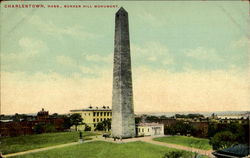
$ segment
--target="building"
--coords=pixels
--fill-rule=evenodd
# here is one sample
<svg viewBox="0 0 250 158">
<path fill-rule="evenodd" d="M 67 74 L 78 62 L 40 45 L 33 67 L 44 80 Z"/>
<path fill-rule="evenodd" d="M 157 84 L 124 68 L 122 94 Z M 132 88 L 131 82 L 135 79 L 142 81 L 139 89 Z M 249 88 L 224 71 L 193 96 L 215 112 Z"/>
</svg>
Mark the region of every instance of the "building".
<svg viewBox="0 0 250 158">
<path fill-rule="evenodd" d="M 164 124 L 154 123 L 140 123 L 139 125 L 138 123 L 136 130 L 137 136 L 157 136 L 164 135 Z"/>
<path fill-rule="evenodd" d="M 216 151 L 212 153 L 212 154 L 218 158 L 249 158 L 250 154 L 250 149 L 249 145 L 243 144 L 239 144 L 235 145 L 231 147 Z"/>
<path fill-rule="evenodd" d="M 54 118 L 50 116 L 49 115 L 49 111 L 44 111 L 44 109 L 43 109 L 37 113 L 36 119 L 29 121 L 29 119 L 24 120 L 20 119 L 19 121 L 12 121 L 14 120 L 7 122 L 0 122 L 0 135 L 4 137 L 11 136 L 11 137 L 14 136 L 27 135 L 44 133 L 48 132 L 52 132 L 51 129 L 53 129 L 53 132 L 58 132 L 66 130 L 66 129 L 64 126 L 64 122 L 65 122 L 64 118 Z M 47 126 L 50 126 L 50 130 L 48 130 Z M 36 127 L 40 127 L 39 130 L 39 131 L 35 129 L 39 129 Z"/>
<path fill-rule="evenodd" d="M 96 129 L 95 128 L 99 122 L 101 122 L 105 120 L 113 118 L 112 117 L 112 110 L 108 107 L 110 106 L 97 107 L 93 107 L 91 106 L 86 109 L 72 110 L 70 110 L 70 114 L 72 114 L 76 113 L 80 114 L 83 119 L 83 123 L 84 123 L 91 128 L 92 131 Z M 83 124 L 84 125 L 79 125 L 78 128 L 80 130 L 84 130 L 86 126 Z"/>
<path fill-rule="evenodd" d="M 44 110 L 44 108 L 42 108 L 42 110 L 37 113 L 37 120 L 45 120 L 49 118 L 49 112 Z"/>
<path fill-rule="evenodd" d="M 113 78 L 113 83 L 112 106 L 112 112 L 113 114 L 112 119 L 112 123 L 111 128 L 113 137 L 119 137 L 126 138 L 135 137 L 135 121 L 134 114 L 133 95 L 131 65 L 130 49 L 129 30 L 128 13 L 125 9 L 121 7 L 117 12 L 115 16 L 115 24 L 114 55 Z"/>
</svg>

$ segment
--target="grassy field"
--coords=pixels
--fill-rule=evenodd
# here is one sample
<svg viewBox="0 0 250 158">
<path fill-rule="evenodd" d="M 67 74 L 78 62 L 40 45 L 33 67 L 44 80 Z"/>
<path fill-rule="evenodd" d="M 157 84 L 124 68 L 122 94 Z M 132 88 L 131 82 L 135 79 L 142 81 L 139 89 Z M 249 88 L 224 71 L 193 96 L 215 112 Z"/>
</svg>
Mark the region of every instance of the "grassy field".
<svg viewBox="0 0 250 158">
<path fill-rule="evenodd" d="M 0 146 L 0 150 L 3 154 L 12 153 L 28 150 L 33 149 L 50 146 L 67 143 L 74 142 L 79 140 L 79 133 L 77 132 L 62 132 L 58 133 L 51 133 L 32 135 L 22 136 L 14 137 L 2 138 L 0 139 L 1 143 Z M 85 140 L 90 139 L 89 136 L 92 136 L 96 134 L 89 132 L 83 132 L 83 135 Z"/>
<path fill-rule="evenodd" d="M 154 138 L 155 141 L 157 141 L 169 143 L 181 145 L 200 149 L 208 150 L 212 149 L 212 147 L 209 143 L 209 140 L 207 139 L 197 138 L 193 137 L 181 136 L 168 136 L 170 137 L 166 137 Z"/>
<path fill-rule="evenodd" d="M 176 149 L 172 149 L 165 147 L 150 144 L 142 142 L 133 142 L 122 144 L 109 143 L 109 142 L 96 141 L 94 142 L 85 143 L 81 144 L 67 147 L 61 148 L 35 153 L 28 154 L 26 155 L 18 156 L 15 158 L 57 158 L 61 157 L 66 158 L 75 158 L 79 157 L 90 158 L 162 158 L 165 153 L 172 151 L 177 151 Z"/>
</svg>

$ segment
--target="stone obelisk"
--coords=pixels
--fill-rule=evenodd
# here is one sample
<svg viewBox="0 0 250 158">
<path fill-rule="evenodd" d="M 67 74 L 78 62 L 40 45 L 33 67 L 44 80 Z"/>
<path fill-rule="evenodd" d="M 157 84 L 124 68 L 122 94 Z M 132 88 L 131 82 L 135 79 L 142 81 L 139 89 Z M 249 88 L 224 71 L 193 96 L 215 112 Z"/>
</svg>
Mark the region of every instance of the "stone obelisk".
<svg viewBox="0 0 250 158">
<path fill-rule="evenodd" d="M 121 7 L 118 11 L 115 16 L 115 31 L 114 50 L 114 54 L 113 77 L 113 81 L 112 104 L 112 125 L 111 129 L 113 137 L 118 137 L 127 138 L 135 136 L 135 123 L 134 114 L 133 99 L 132 80 L 131 65 L 130 48 L 129 31 L 128 14 L 125 9 Z"/>
</svg>

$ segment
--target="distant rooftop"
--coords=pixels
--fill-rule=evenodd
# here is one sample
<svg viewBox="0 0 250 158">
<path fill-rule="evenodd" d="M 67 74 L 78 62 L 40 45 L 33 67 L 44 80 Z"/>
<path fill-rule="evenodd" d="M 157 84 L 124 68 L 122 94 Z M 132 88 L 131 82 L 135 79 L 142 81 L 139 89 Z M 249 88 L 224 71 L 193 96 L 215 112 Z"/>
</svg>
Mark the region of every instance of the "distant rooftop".
<svg viewBox="0 0 250 158">
<path fill-rule="evenodd" d="M 82 109 L 78 109 L 70 110 L 70 112 L 74 112 L 85 111 L 111 111 L 112 109 L 108 106 L 96 107 L 98 106 L 94 107 L 90 105 L 88 108 Z"/>
<path fill-rule="evenodd" d="M 153 123 L 139 123 L 138 126 L 160 126 L 164 124 L 161 124 L 157 123 L 151 122 Z"/>
</svg>

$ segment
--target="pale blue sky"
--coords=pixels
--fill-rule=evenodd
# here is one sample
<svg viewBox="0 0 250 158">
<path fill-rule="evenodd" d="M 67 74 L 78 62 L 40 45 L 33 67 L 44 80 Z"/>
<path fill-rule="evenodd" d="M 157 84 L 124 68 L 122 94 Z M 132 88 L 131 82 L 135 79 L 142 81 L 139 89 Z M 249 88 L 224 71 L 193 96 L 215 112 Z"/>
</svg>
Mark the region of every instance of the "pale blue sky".
<svg viewBox="0 0 250 158">
<path fill-rule="evenodd" d="M 129 14 L 130 36 L 131 47 L 132 65 L 134 73 L 133 80 L 139 80 L 140 76 L 137 70 L 158 71 L 163 75 L 168 73 L 175 74 L 183 74 L 191 72 L 197 72 L 207 75 L 207 74 L 220 71 L 226 74 L 233 71 L 238 75 L 247 74 L 249 58 L 249 6 L 248 2 L 241 1 L 235 2 L 229 1 L 225 2 L 207 1 L 202 1 L 198 2 L 192 1 L 185 2 L 177 1 L 157 1 L 153 2 L 149 1 L 137 2 L 128 1 L 124 2 L 81 2 L 31 2 L 41 4 L 80 4 L 84 5 L 105 4 L 112 4 L 125 7 Z M 29 77 L 31 81 L 35 82 L 40 79 L 36 77 L 32 78 L 38 74 L 47 75 L 47 80 L 52 73 L 60 76 L 64 79 L 73 78 L 77 76 L 83 79 L 94 79 L 111 76 L 113 61 L 112 63 L 114 44 L 114 14 L 120 8 L 106 9 L 83 8 L 73 9 L 65 8 L 55 9 L 49 8 L 27 9 L 18 9 L 4 8 L 4 4 L 17 3 L 18 2 L 6 2 L 1 4 L 1 21 L 5 21 L 1 26 L 1 72 L 24 81 Z M 13 104 L 13 107 L 18 106 L 18 103 L 14 103 L 9 100 L 2 104 L 4 105 Z M 21 98 L 25 100 L 31 96 L 26 95 Z M 92 101 L 87 102 L 89 103 L 81 102 L 81 104 L 88 104 Z M 104 103 L 110 104 L 110 99 Z M 245 86 L 245 82 L 238 81 Z M 37 99 L 38 103 L 44 101 Z M 237 105 L 243 104 L 235 101 Z M 108 93 L 112 94 L 110 88 Z M 247 107 L 246 103 L 245 99 L 244 106 Z M 73 104 L 79 106 L 78 102 Z M 6 91 L 10 91 L 7 86 Z M 6 98 L 10 98 L 6 93 Z"/>
<path fill-rule="evenodd" d="M 241 40 L 246 40 L 247 37 L 249 17 L 247 16 L 248 6 L 245 2 L 176 2 L 168 1 L 166 2 L 113 2 L 113 4 L 117 4 L 126 8 L 129 13 L 130 31 L 133 66 L 145 66 L 155 69 L 166 69 L 174 72 L 183 71 L 187 65 L 193 69 L 197 70 L 206 71 L 221 69 L 230 69 L 233 65 L 242 69 L 247 69 L 247 51 L 248 47 L 229 48 L 235 43 Z M 70 59 L 79 65 L 88 66 L 110 67 L 113 63 L 92 59 L 86 60 L 86 55 L 101 57 L 110 56 L 113 51 L 114 23 L 114 14 L 117 9 L 52 9 L 48 8 L 44 9 L 2 9 L 1 17 L 5 22 L 2 28 L 2 54 L 8 56 L 9 54 L 32 53 L 33 49 L 28 48 L 33 44 L 38 50 L 27 60 L 19 60 L 15 58 L 2 59 L 2 70 L 7 71 L 22 71 L 33 73 L 38 71 L 44 73 L 53 72 L 68 75 L 74 72 L 82 72 L 79 68 L 62 65 L 56 61 L 58 56 L 63 56 Z M 28 46 L 21 45 L 26 42 L 30 42 Z M 84 2 L 84 4 L 94 4 L 94 3 Z M 72 2 L 64 2 L 67 4 L 72 4 Z M 143 51 L 147 54 L 143 54 L 139 51 Z M 151 51 L 142 50 L 146 48 Z M 103 4 L 100 2 L 95 2 L 98 4 Z"/>
</svg>

